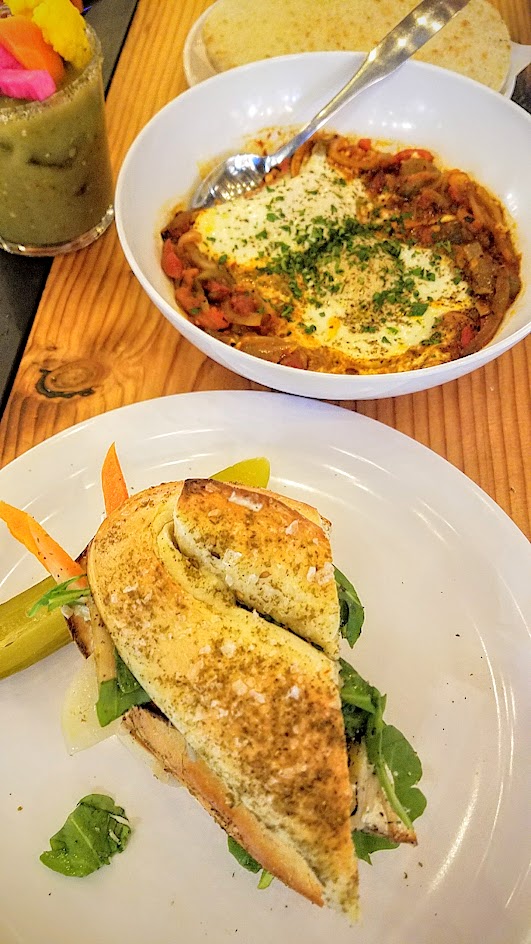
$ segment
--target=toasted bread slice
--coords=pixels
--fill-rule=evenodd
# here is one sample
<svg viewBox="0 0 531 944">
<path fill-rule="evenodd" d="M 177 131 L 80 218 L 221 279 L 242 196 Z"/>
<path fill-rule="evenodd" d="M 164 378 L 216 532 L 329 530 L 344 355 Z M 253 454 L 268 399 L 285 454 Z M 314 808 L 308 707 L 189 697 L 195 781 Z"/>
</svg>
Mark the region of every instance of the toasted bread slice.
<svg viewBox="0 0 531 944">
<path fill-rule="evenodd" d="M 338 685 L 337 664 L 298 636 L 235 604 L 233 592 L 219 576 L 182 555 L 171 535 L 183 483 L 171 483 L 137 494 L 102 524 L 88 551 L 88 576 L 95 604 L 122 658 L 162 712 L 182 736 L 228 799 L 225 807 L 202 787 L 193 790 L 231 833 L 279 878 L 281 869 L 273 863 L 285 857 L 312 899 L 318 901 L 317 886 L 324 901 L 357 917 L 357 867 L 350 830 L 352 795 Z"/>
<path fill-rule="evenodd" d="M 245 606 L 271 618 L 308 641 L 318 646 L 332 658 L 337 659 L 339 652 L 339 605 L 329 540 L 323 529 L 320 516 L 315 512 L 311 521 L 309 506 L 287 500 L 267 492 L 249 489 L 208 480 L 198 479 L 185 481 L 174 515 L 175 540 L 183 553 L 223 580 Z"/>
</svg>

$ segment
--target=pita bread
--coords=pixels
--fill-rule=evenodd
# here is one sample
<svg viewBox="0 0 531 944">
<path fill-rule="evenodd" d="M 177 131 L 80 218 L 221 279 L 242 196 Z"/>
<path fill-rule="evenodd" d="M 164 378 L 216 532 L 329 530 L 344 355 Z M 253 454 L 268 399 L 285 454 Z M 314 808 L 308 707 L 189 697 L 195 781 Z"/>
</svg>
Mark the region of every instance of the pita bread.
<svg viewBox="0 0 531 944">
<path fill-rule="evenodd" d="M 202 35 L 208 57 L 216 71 L 223 71 L 245 63 L 286 54 L 309 51 L 342 50 L 369 51 L 405 16 L 417 5 L 415 0 L 330 0 L 315 4 L 308 0 L 270 0 L 266 6 L 256 0 L 217 0 L 205 22 Z M 488 0 L 470 0 L 469 4 L 445 27 L 416 54 L 414 58 L 459 72 L 496 90 L 501 90 L 508 72 L 511 50 L 509 31 L 499 12 Z"/>
</svg>

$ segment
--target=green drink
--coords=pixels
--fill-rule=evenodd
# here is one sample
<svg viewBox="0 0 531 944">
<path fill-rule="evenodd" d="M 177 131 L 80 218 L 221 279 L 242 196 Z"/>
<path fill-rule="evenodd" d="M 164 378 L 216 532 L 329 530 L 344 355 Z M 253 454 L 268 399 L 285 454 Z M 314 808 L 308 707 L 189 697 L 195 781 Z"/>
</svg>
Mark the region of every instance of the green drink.
<svg viewBox="0 0 531 944">
<path fill-rule="evenodd" d="M 28 102 L 0 96 L 0 246 L 11 252 L 27 255 L 55 255 L 84 247 L 101 235 L 113 219 L 113 185 L 105 123 L 103 90 L 101 72 L 101 48 L 95 33 L 86 26 L 93 54 L 89 63 L 80 73 L 67 63 L 64 81 L 57 92 L 44 101 Z"/>
</svg>

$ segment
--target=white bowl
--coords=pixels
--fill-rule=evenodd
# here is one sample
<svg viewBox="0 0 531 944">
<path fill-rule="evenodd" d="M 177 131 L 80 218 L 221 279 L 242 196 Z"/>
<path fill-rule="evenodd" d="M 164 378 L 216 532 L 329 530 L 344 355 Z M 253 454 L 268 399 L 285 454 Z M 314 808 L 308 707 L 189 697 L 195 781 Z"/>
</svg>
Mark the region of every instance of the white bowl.
<svg viewBox="0 0 531 944">
<path fill-rule="evenodd" d="M 249 135 L 268 126 L 294 126 L 306 122 L 347 82 L 363 58 L 362 54 L 342 52 L 300 54 L 261 61 L 222 73 L 186 91 L 155 115 L 132 144 L 119 174 L 115 204 L 118 233 L 127 260 L 149 297 L 184 337 L 213 360 L 249 379 L 285 393 L 336 400 L 373 399 L 414 392 L 447 382 L 484 365 L 524 338 L 531 329 L 531 175 L 528 168 L 531 151 L 531 116 L 499 94 L 458 74 L 423 63 L 407 62 L 396 74 L 360 95 L 337 115 L 329 127 L 344 133 L 386 139 L 435 151 L 444 165 L 462 169 L 493 191 L 505 205 L 516 224 L 516 241 L 522 256 L 522 289 L 495 340 L 478 352 L 439 366 L 392 374 L 348 376 L 318 373 L 277 365 L 229 347 L 190 323 L 175 305 L 171 284 L 160 269 L 160 232 L 174 205 L 189 194 L 198 182 L 200 165 L 222 155 L 242 150 Z"/>
</svg>

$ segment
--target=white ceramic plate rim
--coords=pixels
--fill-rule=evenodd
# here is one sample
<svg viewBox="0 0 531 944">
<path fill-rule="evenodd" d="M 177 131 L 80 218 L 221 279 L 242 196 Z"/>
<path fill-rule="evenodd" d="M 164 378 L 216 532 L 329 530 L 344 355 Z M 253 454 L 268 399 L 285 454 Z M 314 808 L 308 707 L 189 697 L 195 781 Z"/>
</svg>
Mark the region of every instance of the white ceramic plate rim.
<svg viewBox="0 0 531 944">
<path fill-rule="evenodd" d="M 335 914 L 319 912 L 276 884 L 268 900 L 259 896 L 247 874 L 226 875 L 226 853 L 215 827 L 187 798 L 153 781 L 135 757 L 124 756 L 121 744 L 108 742 L 81 756 L 52 761 L 49 771 L 42 767 L 36 795 L 23 797 L 26 809 L 17 812 L 18 792 L 5 796 L 13 778 L 30 794 L 30 773 L 42 743 L 62 755 L 55 730 L 50 730 L 50 702 L 60 706 L 60 692 L 77 654 L 68 649 L 0 685 L 0 703 L 15 729 L 0 731 L 0 750 L 10 749 L 0 791 L 6 868 L 0 889 L 2 944 L 41 944 L 42 940 L 93 942 L 93 911 L 119 927 L 131 944 L 146 941 L 147 920 L 155 922 L 150 939 L 169 944 L 179 926 L 188 944 L 220 941 L 239 929 L 245 944 L 267 944 L 272 938 L 286 944 L 300 933 L 311 944 L 333 939 L 337 944 L 372 944 L 385 938 L 387 944 L 429 944 L 484 942 L 488 944 L 525 944 L 530 877 L 526 872 L 530 844 L 525 824 L 530 698 L 529 688 L 531 603 L 529 580 L 531 550 L 524 536 L 494 502 L 461 473 L 431 451 L 384 425 L 339 408 L 278 394 L 226 391 L 186 394 L 135 404 L 95 418 L 48 439 L 0 471 L 0 497 L 30 510 L 75 554 L 85 542 L 100 518 L 99 469 L 106 447 L 115 439 L 128 478 L 135 487 L 184 475 L 201 475 L 252 454 L 267 454 L 273 459 L 273 487 L 316 502 L 339 530 L 336 561 L 346 571 L 352 556 L 361 575 L 381 536 L 383 554 L 407 545 L 409 527 L 426 542 L 421 549 L 441 561 L 463 545 L 471 560 L 469 603 L 473 611 L 479 594 L 499 603 L 508 623 L 486 625 L 459 642 L 459 666 L 484 648 L 491 684 L 477 690 L 463 678 L 452 679 L 452 696 L 467 694 L 482 718 L 490 719 L 488 770 L 497 797 L 494 815 L 480 847 L 469 850 L 478 866 L 463 875 L 459 847 L 479 814 L 473 803 L 484 803 L 481 783 L 467 798 L 464 821 L 452 824 L 452 809 L 441 802 L 429 770 L 436 762 L 442 781 L 467 780 L 467 760 L 456 743 L 423 751 L 431 805 L 419 850 L 405 850 L 362 870 L 363 927 L 352 930 Z M 33 863 L 35 851 L 81 794 L 90 772 L 98 789 L 105 787 L 140 816 L 135 843 L 107 872 L 75 885 Z M 375 663 L 371 660 L 375 682 L 385 674 L 395 718 L 422 745 L 422 725 L 407 680 L 411 652 L 393 664 L 393 675 Z M 24 553 L 1 533 L 2 599 L 19 589 L 38 573 Z M 188 849 L 182 864 L 167 838 L 169 816 L 176 810 L 172 827 L 191 842 L 198 835 L 200 849 Z M 179 913 L 172 910 L 167 869 L 173 867 L 180 881 L 197 888 L 193 900 L 181 893 Z M 457 837 L 443 861 L 429 864 L 449 824 Z M 24 698 L 33 695 L 40 706 L 34 729 L 23 728 Z M 158 876 L 156 856 L 148 861 L 156 881 L 145 889 L 144 849 L 164 851 Z M 418 611 L 420 643 L 426 656 L 437 643 Z M 376 645 L 379 628 L 374 599 L 367 616 L 372 628 L 362 647 Z M 206 897 L 199 878 L 188 874 L 198 864 L 215 884 Z M 420 572 L 407 592 L 410 599 L 426 596 Z M 20 902 L 30 914 L 34 933 L 24 933 Z M 441 727 L 452 726 L 450 701 L 442 709 Z M 387 630 L 388 658 L 394 660 L 399 650 Z M 362 516 L 365 505 L 374 515 L 372 536 Z M 437 683 L 437 675 L 424 681 L 424 698 Z M 501 888 L 503 907 L 490 883 L 494 874 Z M 357 533 L 364 545 L 354 550 L 349 536 Z M 213 910 L 226 924 L 209 924 Z M 381 882 L 389 888 L 389 900 L 381 898 Z M 396 546 L 396 530 L 406 526 Z M 431 912 L 442 905 L 441 918 Z M 400 634 L 399 614 L 393 629 Z"/>
</svg>

